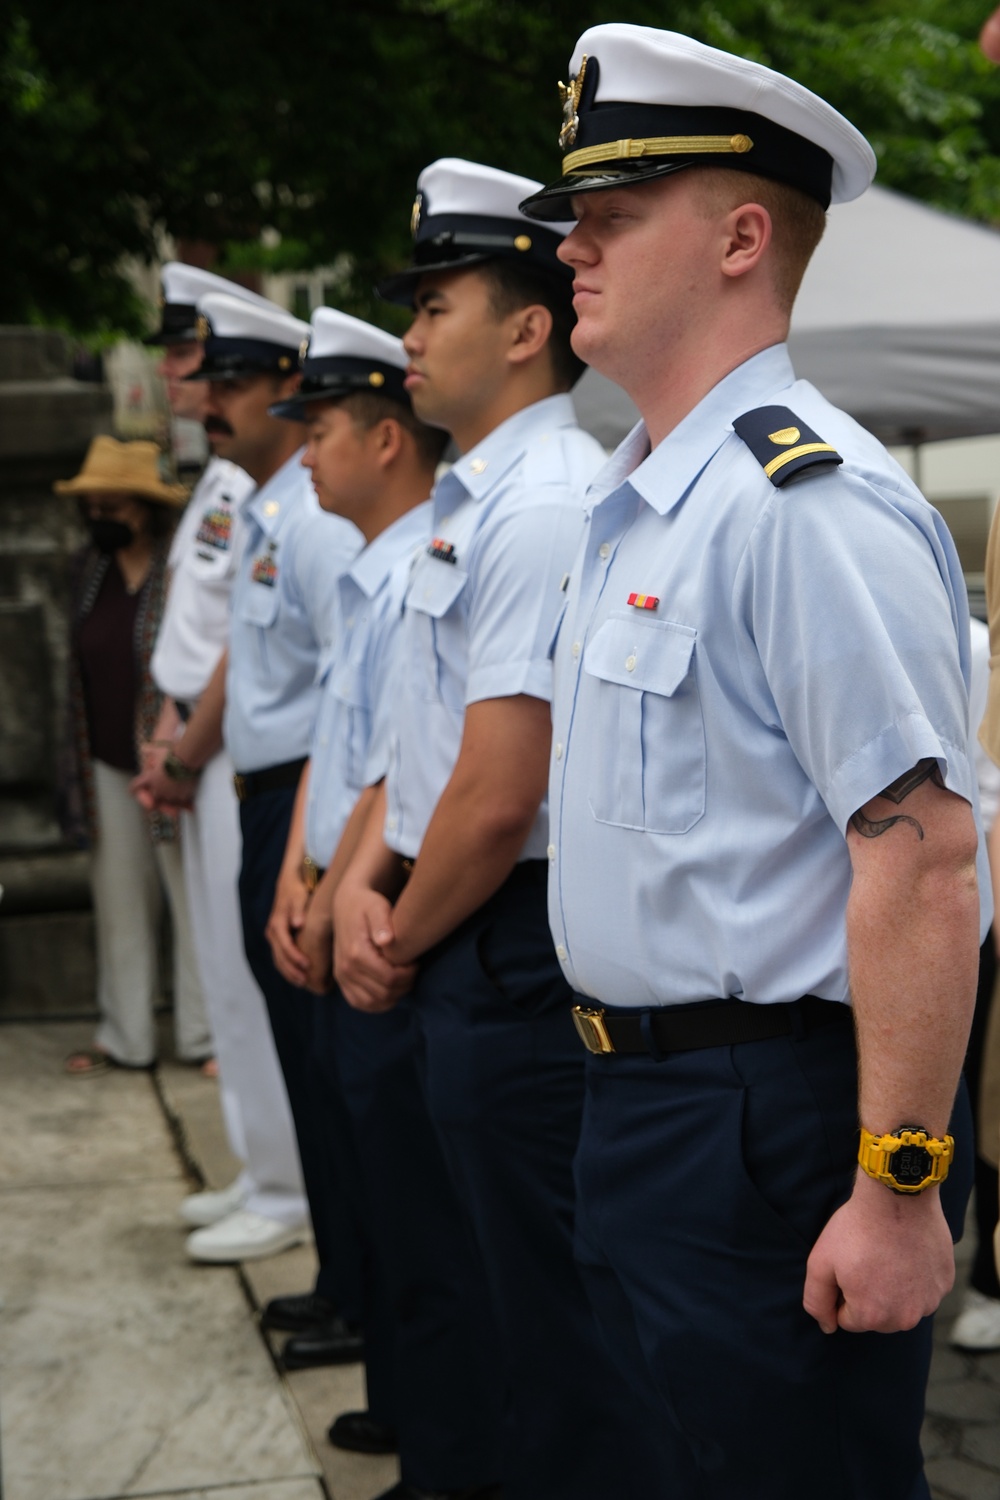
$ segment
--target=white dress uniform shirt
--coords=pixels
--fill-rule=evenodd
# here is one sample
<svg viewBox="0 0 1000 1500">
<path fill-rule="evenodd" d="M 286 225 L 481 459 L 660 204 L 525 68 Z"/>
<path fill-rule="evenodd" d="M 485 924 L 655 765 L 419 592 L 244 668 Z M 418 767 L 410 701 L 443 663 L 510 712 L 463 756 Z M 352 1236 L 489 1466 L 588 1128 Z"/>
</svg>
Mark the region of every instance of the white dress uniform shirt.
<svg viewBox="0 0 1000 1500">
<path fill-rule="evenodd" d="M 333 645 L 324 651 L 318 673 L 322 691 L 312 745 L 305 819 L 305 852 L 321 867 L 328 865 L 338 845 L 346 823 L 363 789 L 380 781 L 386 773 L 390 724 L 395 708 L 395 663 L 405 594 L 413 558 L 430 534 L 431 507 L 428 501 L 405 514 L 374 539 L 338 578 L 334 606 Z"/>
<path fill-rule="evenodd" d="M 255 486 L 243 469 L 227 461 L 213 457 L 196 485 L 173 538 L 169 560 L 171 579 L 167 601 L 151 663 L 152 674 L 159 688 L 173 698 L 190 703 L 198 698 L 206 686 L 228 641 L 230 622 L 230 596 L 241 559 L 246 530 L 239 507 Z"/>
<path fill-rule="evenodd" d="M 573 570 L 557 642 L 550 798 L 552 825 L 550 921 L 564 971 L 573 988 L 612 1006 L 665 1005 L 727 995 L 758 1003 L 789 1001 L 808 993 L 841 1002 L 849 998 L 844 914 L 852 875 L 845 834 L 852 813 L 923 758 L 937 758 L 947 786 L 977 806 L 968 742 L 969 618 L 961 570 L 944 522 L 874 439 L 795 376 L 783 344 L 764 351 L 727 376 L 652 453 L 640 423 L 591 487 L 584 544 Z M 747 411 L 770 404 L 785 406 L 843 456 L 844 464 L 775 488 L 731 424 Z M 985 928 L 990 900 L 981 845 L 980 876 Z M 653 596 L 655 608 L 629 606 L 630 594 Z"/>
<path fill-rule="evenodd" d="M 316 670 L 321 649 L 331 641 L 331 613 L 336 581 L 363 545 L 360 533 L 348 521 L 322 512 L 298 452 L 243 504 L 248 533 L 242 563 L 234 588 L 230 653 L 227 676 L 224 738 L 237 771 L 248 774 L 308 755 L 319 694 Z"/>
<path fill-rule="evenodd" d="M 509 418 L 461 459 L 438 481 L 433 494 L 433 539 L 413 567 L 405 604 L 397 721 L 387 779 L 386 843 L 405 857 L 416 857 L 435 807 L 453 771 L 459 752 L 466 706 L 478 701 L 521 695 L 551 699 L 551 672 L 548 649 L 560 600 L 559 583 L 576 550 L 583 521 L 582 499 L 587 485 L 606 457 L 594 439 L 579 429 L 570 396 L 557 395 L 538 402 Z M 547 814 L 543 803 L 520 858 L 544 858 L 547 841 Z"/>
</svg>

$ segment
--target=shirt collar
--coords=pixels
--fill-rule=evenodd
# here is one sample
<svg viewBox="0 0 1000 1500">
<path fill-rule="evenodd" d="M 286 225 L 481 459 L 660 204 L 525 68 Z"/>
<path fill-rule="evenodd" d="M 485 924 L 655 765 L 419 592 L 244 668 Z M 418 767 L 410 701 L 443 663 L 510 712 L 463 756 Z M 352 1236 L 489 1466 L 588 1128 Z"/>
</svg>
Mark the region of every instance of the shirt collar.
<svg viewBox="0 0 1000 1500">
<path fill-rule="evenodd" d="M 525 407 L 505 420 L 457 461 L 439 483 L 436 494 L 443 489 L 446 496 L 458 483 L 475 502 L 483 499 L 505 476 L 523 456 L 533 439 L 542 432 L 578 425 L 572 398 L 567 394 L 557 394 Z"/>
<path fill-rule="evenodd" d="M 399 561 L 425 540 L 430 528 L 430 503 L 424 502 L 401 516 L 369 543 L 354 560 L 346 574 L 366 597 L 370 599 L 376 596 Z"/>
<path fill-rule="evenodd" d="M 304 490 L 313 495 L 311 484 L 306 472 L 301 466 L 300 459 L 305 450 L 301 448 L 294 454 L 262 485 L 252 492 L 245 503 L 247 511 L 266 535 L 272 535 L 279 530 L 285 516 L 300 499 Z"/>
<path fill-rule="evenodd" d="M 706 465 L 731 434 L 733 419 L 771 400 L 796 382 L 786 345 L 782 343 L 767 348 L 733 370 L 716 385 L 666 438 L 651 452 L 644 423 L 637 424 L 598 475 L 588 495 L 588 506 L 599 502 L 626 481 L 658 513 L 665 516 L 681 500 Z"/>
</svg>

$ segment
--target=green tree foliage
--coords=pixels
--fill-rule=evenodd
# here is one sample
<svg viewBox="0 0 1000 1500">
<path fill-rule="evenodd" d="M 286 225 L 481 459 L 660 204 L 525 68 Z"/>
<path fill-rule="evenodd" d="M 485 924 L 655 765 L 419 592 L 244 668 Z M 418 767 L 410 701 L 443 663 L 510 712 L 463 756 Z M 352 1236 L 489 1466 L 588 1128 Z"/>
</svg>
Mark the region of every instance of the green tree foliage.
<svg viewBox="0 0 1000 1500">
<path fill-rule="evenodd" d="M 355 310 L 392 321 L 367 290 L 378 273 L 405 257 L 414 180 L 422 166 L 439 155 L 461 155 L 548 180 L 558 172 L 556 79 L 565 75 L 569 51 L 581 28 L 610 17 L 605 9 L 556 0 L 258 0 L 256 4 L 175 0 L 168 6 L 126 6 L 118 0 L 13 0 L 0 24 L 0 177 L 6 229 L 0 254 L 0 321 L 53 321 L 84 333 L 141 328 L 148 319 L 121 272 L 122 256 L 154 257 L 157 230 L 219 246 L 221 270 L 257 265 L 288 269 L 329 263 L 347 251 L 356 269 L 346 299 Z M 1000 73 L 981 60 L 974 41 L 987 0 L 798 0 L 728 0 L 722 5 L 693 0 L 671 7 L 635 0 L 623 19 L 674 28 L 784 70 L 832 100 L 870 136 L 879 156 L 881 182 L 986 221 L 997 220 L 1000 182 Z M 277 249 L 264 249 L 259 235 L 266 225 L 282 236 Z"/>
</svg>

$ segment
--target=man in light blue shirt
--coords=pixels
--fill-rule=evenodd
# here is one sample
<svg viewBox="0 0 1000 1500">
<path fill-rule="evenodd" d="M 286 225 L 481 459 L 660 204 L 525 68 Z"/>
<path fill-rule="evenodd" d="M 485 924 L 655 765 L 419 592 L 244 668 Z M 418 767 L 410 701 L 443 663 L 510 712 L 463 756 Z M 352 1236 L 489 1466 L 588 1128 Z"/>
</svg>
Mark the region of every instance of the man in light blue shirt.
<svg viewBox="0 0 1000 1500">
<path fill-rule="evenodd" d="M 354 1326 L 360 1317 L 362 1248 L 345 1200 L 338 1165 L 348 1151 L 349 1124 L 325 1107 L 323 1082 L 311 1056 L 312 1007 L 274 969 L 265 934 L 297 783 L 307 755 L 318 699 L 315 677 L 319 655 L 330 639 L 332 602 L 336 579 L 360 548 L 361 536 L 348 522 L 322 514 L 299 462 L 304 429 L 268 416 L 268 405 L 292 395 L 299 382 L 299 347 L 309 327 L 281 310 L 209 292 L 197 304 L 205 323 L 205 358 L 193 378 L 209 381 L 207 432 L 214 451 L 243 466 L 257 485 L 241 506 L 247 534 L 240 569 L 233 590 L 233 613 L 225 688 L 224 735 L 235 768 L 243 846 L 239 886 L 246 956 L 264 996 L 291 1107 L 320 1264 L 315 1291 L 300 1299 L 301 1307 L 264 1310 L 278 1328 L 341 1319 Z M 244 1210 L 191 1235 L 188 1251 L 198 1259 L 224 1261 L 244 1259 L 263 1231 Z M 337 1357 L 359 1359 L 363 1342 L 357 1328 L 337 1325 Z"/>
<path fill-rule="evenodd" d="M 332 1096 L 342 1096 L 351 1117 L 360 1178 L 359 1209 L 377 1258 L 365 1309 L 368 1411 L 341 1413 L 329 1431 L 334 1445 L 364 1452 L 399 1450 L 402 1482 L 389 1493 L 394 1499 L 480 1488 L 497 1473 L 497 1378 L 489 1340 L 481 1335 L 484 1277 L 422 1097 L 416 1054 L 417 1037 L 406 1005 L 376 1016 L 352 1009 L 331 988 L 331 899 L 386 769 L 388 731 L 396 698 L 395 652 L 412 558 L 430 537 L 429 493 L 446 438 L 414 417 L 403 383 L 407 359 L 399 340 L 336 310 L 317 309 L 300 389 L 273 414 L 307 425 L 308 443 L 303 457 L 321 508 L 356 523 L 367 544 L 336 582 L 332 648 L 319 661 L 321 695 L 308 764 L 303 773 L 268 931 L 276 966 L 290 982 L 319 993 L 314 1049 Z"/>
<path fill-rule="evenodd" d="M 508 1385 L 502 1473 L 504 1500 L 602 1500 L 654 1494 L 660 1443 L 650 1412 L 625 1403 L 572 1260 L 572 1159 L 578 1139 L 583 1077 L 569 1014 L 570 994 L 556 961 L 544 911 L 548 836 L 544 792 L 550 734 L 548 649 L 560 598 L 559 583 L 575 551 L 582 523 L 579 495 L 604 455 L 577 427 L 568 392 L 581 368 L 569 357 L 569 286 L 556 254 L 563 233 L 530 225 L 515 209 L 526 179 L 451 158 L 426 169 L 419 180 L 413 265 L 380 289 L 415 310 L 404 344 L 410 360 L 406 384 L 418 415 L 450 431 L 462 456 L 435 487 L 433 537 L 414 567 L 406 597 L 395 722 L 385 789 L 335 900 L 336 971 L 346 997 L 360 1008 L 383 1009 L 409 988 L 426 1050 L 428 1104 L 486 1265 Z"/>
<path fill-rule="evenodd" d="M 578 1166 L 578 1249 L 609 1343 L 622 1345 L 636 1327 L 660 1395 L 681 1494 L 712 1500 L 918 1500 L 929 1495 L 919 1445 L 933 1311 L 951 1283 L 969 1178 L 968 1103 L 956 1093 L 974 997 L 983 918 L 977 888 L 976 794 L 967 743 L 968 626 L 961 569 L 944 525 L 878 443 L 793 374 L 784 346 L 793 299 L 830 204 L 859 196 L 875 171 L 871 148 L 840 114 L 787 78 L 675 34 L 613 24 L 590 29 L 578 42 L 564 94 L 563 177 L 522 206 L 530 215 L 578 218 L 560 253 L 575 272 L 576 349 L 630 392 L 643 418 L 590 489 L 585 540 L 570 576 L 556 650 L 550 913 L 562 969 L 578 993 L 577 1025 L 589 1051 L 589 1087 Z"/>
</svg>

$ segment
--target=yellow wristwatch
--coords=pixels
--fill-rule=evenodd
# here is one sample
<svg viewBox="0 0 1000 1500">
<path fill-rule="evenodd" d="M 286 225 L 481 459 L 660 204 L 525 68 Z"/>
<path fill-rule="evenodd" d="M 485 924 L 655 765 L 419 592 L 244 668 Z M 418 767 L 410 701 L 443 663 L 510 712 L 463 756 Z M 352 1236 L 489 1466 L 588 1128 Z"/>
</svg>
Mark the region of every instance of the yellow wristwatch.
<svg viewBox="0 0 1000 1500">
<path fill-rule="evenodd" d="M 932 1137 L 922 1126 L 900 1125 L 894 1132 L 876 1136 L 862 1127 L 858 1158 L 861 1168 L 867 1175 L 900 1194 L 915 1194 L 943 1181 L 948 1173 L 954 1153 L 954 1138 L 946 1135 L 943 1139 Z"/>
</svg>

